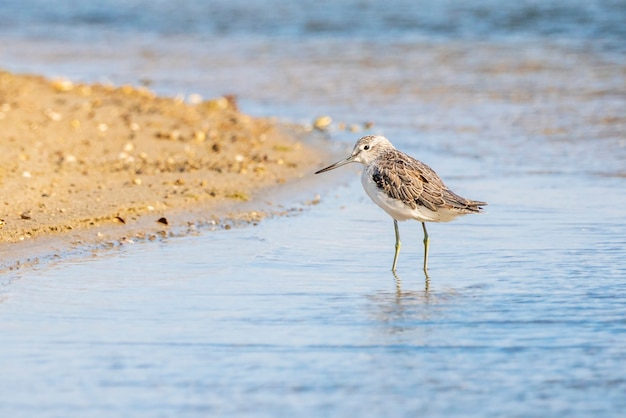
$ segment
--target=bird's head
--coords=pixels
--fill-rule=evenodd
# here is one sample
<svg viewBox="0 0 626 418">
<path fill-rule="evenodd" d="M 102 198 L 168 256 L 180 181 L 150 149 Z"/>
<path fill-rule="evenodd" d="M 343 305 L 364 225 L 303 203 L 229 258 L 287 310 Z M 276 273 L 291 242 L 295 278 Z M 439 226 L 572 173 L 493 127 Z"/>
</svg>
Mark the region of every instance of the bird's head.
<svg viewBox="0 0 626 418">
<path fill-rule="evenodd" d="M 394 148 L 388 139 L 383 136 L 368 135 L 361 138 L 357 141 L 350 156 L 316 172 L 315 174 L 317 174 L 328 171 L 352 162 L 357 162 L 367 166 L 378 157 L 382 153 L 387 150 Z"/>
</svg>

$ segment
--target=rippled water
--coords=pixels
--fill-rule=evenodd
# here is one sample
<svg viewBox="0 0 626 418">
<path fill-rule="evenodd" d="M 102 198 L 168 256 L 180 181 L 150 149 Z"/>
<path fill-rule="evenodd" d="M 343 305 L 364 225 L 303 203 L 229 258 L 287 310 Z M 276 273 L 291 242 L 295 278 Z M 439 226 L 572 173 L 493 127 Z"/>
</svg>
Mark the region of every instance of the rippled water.
<svg viewBox="0 0 626 418">
<path fill-rule="evenodd" d="M 0 278 L 0 416 L 522 416 L 621 416 L 626 408 L 626 242 L 624 214 L 626 199 L 626 96 L 623 17 L 626 9 L 621 1 L 510 2 L 406 2 L 328 2 L 299 7 L 282 1 L 234 2 L 149 2 L 54 3 L 30 1 L 0 4 L 0 67 L 85 80 L 144 83 L 164 94 L 238 94 L 244 111 L 308 123 L 316 115 L 329 114 L 347 125 L 375 121 L 373 132 L 386 134 L 399 147 L 429 164 L 461 195 L 490 202 L 486 214 L 428 226 L 431 239 L 430 282 L 420 272 L 422 231 L 418 223 L 401 223 L 402 250 L 396 279 L 390 272 L 394 239 L 392 221 L 369 201 L 361 189 L 357 167 L 338 169 L 285 204 L 292 207 L 320 193 L 320 204 L 249 227 L 132 245 L 88 256 L 67 258 Z M 345 142 L 346 153 L 361 132 L 341 131 L 334 126 L 329 139 Z"/>
<path fill-rule="evenodd" d="M 0 358 L 4 412 L 55 416 L 70 413 L 145 415 L 243 415 L 412 416 L 416 415 L 475 416 L 618 416 L 626 405 L 623 395 L 626 383 L 621 365 L 625 360 L 626 294 L 622 213 L 616 209 L 595 222 L 554 202 L 544 202 L 541 175 L 536 182 L 537 189 L 522 205 L 506 193 L 495 201 L 488 214 L 445 225 L 431 225 L 431 279 L 428 291 L 421 270 L 420 224 L 400 224 L 404 245 L 399 267 L 400 284 L 389 271 L 393 250 L 393 224 L 350 185 L 340 186 L 318 205 L 295 217 L 263 221 L 259 226 L 211 233 L 152 244 L 129 246 L 119 251 L 20 273 L 5 290 L 2 312 L 3 354 Z M 581 186 L 591 199 L 606 196 L 617 180 L 594 192 L 588 183 Z M 485 190 L 497 182 L 480 178 Z M 458 181 L 459 186 L 468 187 L 476 181 Z M 569 201 L 563 193 L 556 193 L 557 201 Z M 558 190 L 568 179 L 551 184 Z M 528 182 L 509 179 L 517 187 Z"/>
</svg>

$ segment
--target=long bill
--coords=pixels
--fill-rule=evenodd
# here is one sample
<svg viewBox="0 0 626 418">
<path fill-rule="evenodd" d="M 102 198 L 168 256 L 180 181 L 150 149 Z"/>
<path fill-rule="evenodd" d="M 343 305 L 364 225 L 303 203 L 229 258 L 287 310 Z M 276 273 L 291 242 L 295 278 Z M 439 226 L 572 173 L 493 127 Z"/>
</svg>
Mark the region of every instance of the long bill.
<svg viewBox="0 0 626 418">
<path fill-rule="evenodd" d="M 354 162 L 354 156 L 351 155 L 345 159 L 339 161 L 325 168 L 319 170 L 314 173 L 315 174 L 319 174 L 339 167 L 349 163 Z"/>
</svg>

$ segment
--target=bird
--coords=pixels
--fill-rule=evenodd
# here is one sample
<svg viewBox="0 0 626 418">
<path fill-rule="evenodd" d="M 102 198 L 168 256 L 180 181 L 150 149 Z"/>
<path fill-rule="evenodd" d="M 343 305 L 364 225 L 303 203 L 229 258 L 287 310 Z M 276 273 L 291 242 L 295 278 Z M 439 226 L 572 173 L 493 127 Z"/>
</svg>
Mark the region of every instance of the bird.
<svg viewBox="0 0 626 418">
<path fill-rule="evenodd" d="M 319 170 L 315 174 L 323 173 L 353 162 L 361 163 L 364 167 L 361 177 L 362 186 L 369 197 L 393 219 L 395 235 L 395 253 L 391 271 L 395 274 L 401 245 L 398 222 L 412 219 L 421 222 L 424 236 L 424 250 L 423 271 L 428 278 L 429 237 L 425 222 L 448 222 L 462 215 L 483 212 L 487 202 L 476 201 L 461 197 L 449 189 L 434 170 L 424 163 L 396 149 L 386 137 L 378 135 L 368 135 L 357 140 L 352 152 L 348 157 Z"/>
</svg>

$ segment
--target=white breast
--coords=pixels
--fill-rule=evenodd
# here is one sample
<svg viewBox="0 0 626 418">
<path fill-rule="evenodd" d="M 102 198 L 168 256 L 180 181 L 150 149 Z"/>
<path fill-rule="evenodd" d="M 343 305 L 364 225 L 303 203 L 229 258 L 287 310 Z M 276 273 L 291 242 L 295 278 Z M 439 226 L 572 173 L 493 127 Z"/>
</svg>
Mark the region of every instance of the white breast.
<svg viewBox="0 0 626 418">
<path fill-rule="evenodd" d="M 443 209 L 436 212 L 429 209 L 423 206 L 419 206 L 412 208 L 401 201 L 390 197 L 383 191 L 379 189 L 368 173 L 367 169 L 364 169 L 361 178 L 362 186 L 369 197 L 381 208 L 395 220 L 402 221 L 411 219 L 423 222 L 448 222 L 461 214 L 453 212 Z"/>
</svg>

